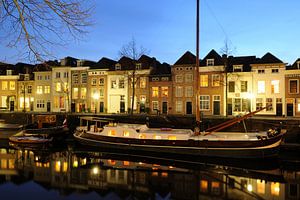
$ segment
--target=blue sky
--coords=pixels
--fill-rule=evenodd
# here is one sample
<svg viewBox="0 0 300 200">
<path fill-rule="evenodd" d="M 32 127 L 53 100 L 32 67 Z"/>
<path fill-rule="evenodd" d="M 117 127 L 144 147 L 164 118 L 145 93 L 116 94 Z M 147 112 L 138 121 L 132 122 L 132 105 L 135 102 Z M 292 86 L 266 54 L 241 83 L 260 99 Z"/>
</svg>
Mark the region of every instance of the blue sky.
<svg viewBox="0 0 300 200">
<path fill-rule="evenodd" d="M 93 19 L 94 25 L 89 28 L 90 32 L 83 40 L 64 47 L 59 47 L 55 50 L 54 55 L 58 59 L 67 56 L 97 61 L 102 57 L 107 57 L 113 59 L 119 59 L 118 52 L 122 46 L 130 41 L 134 37 L 137 43 L 150 51 L 149 56 L 156 57 L 159 61 L 174 64 L 179 57 L 187 50 L 195 53 L 195 23 L 196 0 L 132 0 L 128 1 L 114 0 L 94 0 L 95 4 Z M 292 64 L 296 59 L 300 57 L 300 15 L 299 13 L 300 1 L 295 0 L 200 0 L 200 58 L 203 58 L 211 49 L 215 49 L 219 53 L 224 44 L 226 37 L 233 48 L 233 56 L 250 55 L 255 55 L 261 58 L 265 53 L 270 52 L 285 62 Z M 18 60 L 16 56 L 16 51 L 11 49 L 6 48 L 4 44 L 0 43 L 0 51 L 1 55 L 0 60 L 13 63 L 27 60 Z"/>
</svg>

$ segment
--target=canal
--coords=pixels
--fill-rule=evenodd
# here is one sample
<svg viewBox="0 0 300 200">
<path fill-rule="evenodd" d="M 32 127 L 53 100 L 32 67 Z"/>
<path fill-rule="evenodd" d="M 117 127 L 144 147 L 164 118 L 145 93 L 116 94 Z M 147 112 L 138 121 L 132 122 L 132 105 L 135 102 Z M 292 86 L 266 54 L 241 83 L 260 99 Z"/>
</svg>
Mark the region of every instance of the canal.
<svg viewBox="0 0 300 200">
<path fill-rule="evenodd" d="M 14 146 L 2 141 L 0 148 L 0 189 L 1 199 L 82 199 L 178 199 L 182 200 L 187 199 L 276 199 L 280 200 L 289 199 L 293 200 L 300 199 L 300 166 L 299 161 L 284 155 L 278 159 L 255 162 L 244 162 L 214 159 L 209 160 L 203 159 L 165 158 L 153 157 L 149 155 L 128 155 L 124 152 L 113 152 L 106 150 L 97 151 L 81 146 L 71 139 L 64 143 L 51 146 Z"/>
</svg>

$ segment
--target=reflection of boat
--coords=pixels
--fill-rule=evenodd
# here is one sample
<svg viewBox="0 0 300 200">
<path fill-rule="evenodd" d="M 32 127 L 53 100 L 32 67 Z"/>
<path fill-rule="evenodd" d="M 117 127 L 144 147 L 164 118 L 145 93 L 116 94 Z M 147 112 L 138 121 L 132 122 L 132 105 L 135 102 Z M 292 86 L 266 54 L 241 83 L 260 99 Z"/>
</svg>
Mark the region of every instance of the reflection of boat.
<svg viewBox="0 0 300 200">
<path fill-rule="evenodd" d="M 53 137 L 49 137 L 48 134 L 31 134 L 25 133 L 22 131 L 18 133 L 10 137 L 9 136 L 9 141 L 14 143 L 31 144 L 43 144 L 51 142 L 53 139 Z"/>
<path fill-rule="evenodd" d="M 189 129 L 151 128 L 145 125 L 135 124 L 108 123 L 102 127 L 101 121 L 96 118 L 82 117 L 80 121 L 80 125 L 76 130 L 74 134 L 75 139 L 82 143 L 93 146 L 102 147 L 107 147 L 128 150 L 126 151 L 157 152 L 162 154 L 189 155 L 193 155 L 209 157 L 251 158 L 262 158 L 273 157 L 278 155 L 279 146 L 282 140 L 286 130 L 279 128 L 274 129 L 264 132 L 249 132 L 245 133 L 237 132 L 217 132 L 220 128 L 237 122 L 231 120 L 221 125 L 216 126 L 215 130 L 210 129 L 210 132 L 205 132 L 198 134 Z M 236 121 L 242 120 L 242 117 Z"/>
</svg>

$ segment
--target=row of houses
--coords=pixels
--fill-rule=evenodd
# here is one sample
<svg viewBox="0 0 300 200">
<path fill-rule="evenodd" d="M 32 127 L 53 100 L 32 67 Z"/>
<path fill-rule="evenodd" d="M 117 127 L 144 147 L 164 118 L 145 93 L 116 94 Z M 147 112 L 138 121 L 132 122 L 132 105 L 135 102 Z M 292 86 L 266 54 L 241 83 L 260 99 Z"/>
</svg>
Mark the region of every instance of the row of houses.
<svg viewBox="0 0 300 200">
<path fill-rule="evenodd" d="M 97 62 L 76 59 L 71 57 L 67 57 L 59 61 L 51 61 L 35 65 L 20 63 L 13 65 L 0 63 L 0 110 L 15 111 L 56 112 L 82 112 L 105 113 L 152 113 L 190 115 L 195 114 L 196 110 L 195 103 L 196 99 L 195 76 L 198 76 L 200 94 L 198 98 L 201 113 L 205 115 L 221 116 L 236 115 L 259 109 L 266 106 L 268 108 L 258 114 L 277 116 L 300 116 L 300 95 L 299 91 L 300 69 L 300 58 L 292 65 L 288 65 L 270 53 L 266 53 L 263 57 L 259 58 L 255 56 L 233 56 L 219 55 L 215 50 L 211 50 L 200 62 L 199 75 L 195 69 L 196 57 L 190 52 L 186 52 L 172 65 L 162 63 L 151 57 L 143 55 L 137 60 L 133 60 L 127 57 L 122 57 L 117 61 L 103 57 Z"/>
</svg>

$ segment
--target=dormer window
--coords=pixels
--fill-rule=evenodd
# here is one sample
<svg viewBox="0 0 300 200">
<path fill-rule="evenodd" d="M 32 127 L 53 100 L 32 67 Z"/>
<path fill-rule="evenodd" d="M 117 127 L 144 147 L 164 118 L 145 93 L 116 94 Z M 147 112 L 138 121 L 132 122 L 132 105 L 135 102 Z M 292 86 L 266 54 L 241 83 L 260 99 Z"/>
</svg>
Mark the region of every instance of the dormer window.
<svg viewBox="0 0 300 200">
<path fill-rule="evenodd" d="M 121 64 L 117 63 L 115 66 L 115 70 L 121 70 Z"/>
<path fill-rule="evenodd" d="M 137 63 L 136 66 L 136 70 L 141 70 L 142 66 L 142 64 L 141 63 Z"/>
<path fill-rule="evenodd" d="M 236 72 L 242 72 L 243 70 L 243 69 L 242 65 L 234 65 L 233 67 L 233 71 Z"/>
<path fill-rule="evenodd" d="M 6 74 L 8 75 L 12 75 L 12 70 L 6 70 Z"/>
<path fill-rule="evenodd" d="M 297 64 L 297 69 L 300 69 L 300 61 L 298 61 Z"/>
<path fill-rule="evenodd" d="M 29 74 L 25 74 L 24 76 L 24 80 L 27 81 L 29 80 Z"/>
<path fill-rule="evenodd" d="M 214 66 L 214 59 L 207 59 L 207 64 L 206 62 L 207 66 Z"/>
</svg>

